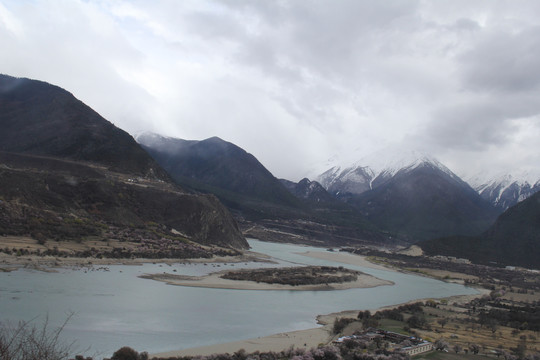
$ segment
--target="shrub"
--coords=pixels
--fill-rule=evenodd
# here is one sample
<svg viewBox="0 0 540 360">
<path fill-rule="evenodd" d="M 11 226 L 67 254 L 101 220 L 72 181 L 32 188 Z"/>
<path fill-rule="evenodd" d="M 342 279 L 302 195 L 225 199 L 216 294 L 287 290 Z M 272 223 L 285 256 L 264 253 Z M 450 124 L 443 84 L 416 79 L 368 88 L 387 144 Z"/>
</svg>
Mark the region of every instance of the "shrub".
<svg viewBox="0 0 540 360">
<path fill-rule="evenodd" d="M 5 360 L 67 360 L 70 353 L 73 352 L 73 344 L 65 344 L 60 341 L 60 335 L 63 329 L 71 317 L 70 315 L 63 325 L 56 329 L 51 331 L 48 327 L 48 318 L 46 318 L 42 326 L 37 326 L 31 322 L 26 322 L 22 321 L 14 326 L 8 323 L 0 323 L 0 359 Z"/>
</svg>

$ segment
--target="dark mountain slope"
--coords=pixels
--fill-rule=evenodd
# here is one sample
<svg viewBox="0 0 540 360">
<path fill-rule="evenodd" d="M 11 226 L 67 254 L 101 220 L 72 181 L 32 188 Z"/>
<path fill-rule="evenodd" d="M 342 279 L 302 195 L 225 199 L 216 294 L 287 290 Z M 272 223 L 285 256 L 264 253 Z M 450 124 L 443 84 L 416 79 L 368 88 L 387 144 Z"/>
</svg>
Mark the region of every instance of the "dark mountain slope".
<svg viewBox="0 0 540 360">
<path fill-rule="evenodd" d="M 121 173 L 115 173 L 88 165 L 78 164 L 63 160 L 7 153 L 0 153 L 0 234 L 23 235 L 30 235 L 38 238 L 81 241 L 88 237 L 102 238 L 104 231 L 110 228 L 121 232 L 133 227 L 143 232 L 159 224 L 163 236 L 171 236 L 175 229 L 185 239 L 208 245 L 214 244 L 226 247 L 246 248 L 247 245 L 230 213 L 212 196 L 199 196 L 186 194 L 178 190 L 175 185 L 155 180 L 135 180 Z"/>
<path fill-rule="evenodd" d="M 492 224 L 498 213 L 491 205 L 482 199 L 472 188 L 455 176 L 453 176 L 430 163 L 426 162 L 413 168 L 400 170 L 395 175 L 373 189 L 359 195 L 353 194 L 339 194 L 340 198 L 359 209 L 367 218 L 380 227 L 389 231 L 406 237 L 412 242 L 432 238 L 459 234 L 464 235 L 472 235 L 485 230 Z"/>
<path fill-rule="evenodd" d="M 129 134 L 113 125 L 68 92 L 56 86 L 44 82 L 22 78 L 16 78 L 0 74 L 0 146 L 0 151 L 59 157 L 67 159 L 95 162 L 109 167 L 113 170 L 127 172 L 138 175 L 167 179 L 167 175 L 135 141 Z"/>
<path fill-rule="evenodd" d="M 314 201 L 301 196 L 297 198 L 253 156 L 237 146 L 216 137 L 200 141 L 191 141 L 169 138 L 149 133 L 137 136 L 137 141 L 164 167 L 180 185 L 199 191 L 214 194 L 237 214 L 237 218 L 241 219 L 245 235 L 269 241 L 308 242 L 322 244 L 347 244 L 363 242 L 388 242 L 388 236 L 382 233 L 351 207 L 331 198 L 322 187 L 320 196 L 328 201 Z M 299 185 L 304 186 L 310 187 L 307 179 Z"/>
<path fill-rule="evenodd" d="M 311 181 L 305 178 L 297 183 L 295 183 L 285 179 L 280 179 L 280 182 L 294 195 L 298 198 L 307 200 L 312 203 L 337 204 L 338 200 L 336 199 L 326 191 L 322 185 L 315 181 Z"/>
<path fill-rule="evenodd" d="M 505 211 L 488 230 L 479 236 L 471 237 L 455 237 L 429 240 L 417 244 L 428 254 L 433 255 L 437 254 L 467 258 L 474 262 L 489 264 L 496 263 L 500 265 L 517 265 L 536 269 L 540 269 L 540 193 L 537 193 Z"/>
<path fill-rule="evenodd" d="M 241 206 L 241 202 L 253 204 L 253 210 L 259 206 L 264 207 L 264 204 L 272 204 L 281 207 L 299 207 L 299 201 L 287 191 L 279 181 L 252 155 L 235 145 L 215 137 L 200 141 L 191 141 L 163 137 L 153 134 L 144 134 L 137 137 L 137 141 L 157 160 L 179 184 L 201 190 L 210 190 L 233 207 L 238 206 L 246 210 L 246 206 Z"/>
<path fill-rule="evenodd" d="M 142 231 L 145 237 L 155 238 L 157 245 L 166 236 L 204 244 L 243 248 L 249 247 L 233 218 L 215 197 L 185 194 L 159 165 L 125 132 L 115 127 L 66 91 L 46 83 L 0 75 L 0 150 L 4 151 L 0 157 L 0 215 L 2 219 L 2 234 L 23 235 L 39 234 L 42 240 L 53 238 L 81 241 L 94 236 L 105 236 L 103 228 L 114 228 L 116 233 Z M 180 234 L 176 238 L 173 229 Z"/>
</svg>

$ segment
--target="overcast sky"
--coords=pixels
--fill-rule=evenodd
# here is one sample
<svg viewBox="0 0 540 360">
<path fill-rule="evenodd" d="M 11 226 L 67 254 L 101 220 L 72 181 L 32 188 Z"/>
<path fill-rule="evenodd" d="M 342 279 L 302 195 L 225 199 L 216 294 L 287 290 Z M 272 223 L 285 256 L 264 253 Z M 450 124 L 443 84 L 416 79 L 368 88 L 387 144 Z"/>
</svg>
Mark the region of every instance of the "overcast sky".
<svg viewBox="0 0 540 360">
<path fill-rule="evenodd" d="M 217 136 L 234 143 L 256 156 L 275 176 L 298 180 L 316 168 L 322 171 L 329 158 L 353 159 L 390 144 L 429 152 L 460 175 L 487 169 L 491 171 L 537 171 L 540 164 L 540 1 L 454 0 L 421 1 L 303 0 L 277 1 L 127 0 L 0 0 L 0 73 L 43 80 L 64 87 L 116 125 L 132 134 L 147 130 L 170 136 L 195 140 Z"/>
</svg>

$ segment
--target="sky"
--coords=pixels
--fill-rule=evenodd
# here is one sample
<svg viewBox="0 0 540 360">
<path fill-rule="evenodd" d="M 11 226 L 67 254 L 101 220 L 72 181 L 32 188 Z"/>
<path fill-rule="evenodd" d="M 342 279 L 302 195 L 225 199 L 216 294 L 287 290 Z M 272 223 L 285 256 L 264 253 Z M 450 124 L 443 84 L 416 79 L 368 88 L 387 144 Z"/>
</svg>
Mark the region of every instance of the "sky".
<svg viewBox="0 0 540 360">
<path fill-rule="evenodd" d="M 0 0 L 0 73 L 46 81 L 66 89 L 117 126 L 132 134 L 148 131 L 182 139 L 199 140 L 215 136 L 231 142 L 253 154 L 277 177 L 296 180 L 319 173 L 334 163 L 352 161 L 388 146 L 427 152 L 459 175 L 540 172 L 540 1 L 458 0 L 417 1 L 413 0 L 262 0 Z"/>
</svg>

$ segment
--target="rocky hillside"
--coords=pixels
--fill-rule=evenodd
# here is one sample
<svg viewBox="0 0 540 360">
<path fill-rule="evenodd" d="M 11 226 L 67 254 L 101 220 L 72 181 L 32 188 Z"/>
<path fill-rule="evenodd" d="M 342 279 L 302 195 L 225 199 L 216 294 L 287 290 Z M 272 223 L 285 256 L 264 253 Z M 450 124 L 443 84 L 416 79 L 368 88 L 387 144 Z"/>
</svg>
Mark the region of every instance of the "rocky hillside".
<svg viewBox="0 0 540 360">
<path fill-rule="evenodd" d="M 70 93 L 58 87 L 44 82 L 22 78 L 16 78 L 0 74 L 0 125 L 2 129 L 0 133 L 0 151 L 57 157 L 70 160 L 85 161 L 102 164 L 116 171 L 120 171 L 140 176 L 167 179 L 167 175 L 135 141 L 128 133 L 116 127 Z"/>
<path fill-rule="evenodd" d="M 306 178 L 304 178 L 297 183 L 284 179 L 280 179 L 281 183 L 294 195 L 298 198 L 307 200 L 313 203 L 336 203 L 336 199 L 326 191 L 326 190 L 322 185 L 315 181 L 312 181 Z"/>
<path fill-rule="evenodd" d="M 159 164 L 163 166 L 179 184 L 199 190 L 210 190 L 233 208 L 237 206 L 240 210 L 256 212 L 261 208 L 269 210 L 265 205 L 272 204 L 276 207 L 298 206 L 299 202 L 282 185 L 255 157 L 239 147 L 231 143 L 215 137 L 199 141 L 193 141 L 164 137 L 159 135 L 147 133 L 137 136 L 137 140 Z M 247 199 L 244 201 L 238 199 Z"/>
<path fill-rule="evenodd" d="M 66 91 L 46 83 L 25 79 L 18 79 L 2 75 L 0 79 L 0 148 L 3 152 L 0 157 L 0 233 L 6 235 L 28 235 L 45 242 L 50 239 L 80 241 L 90 238 L 106 240 L 106 234 L 140 230 L 141 242 L 146 237 L 157 241 L 161 238 L 182 242 L 240 248 L 248 248 L 247 243 L 227 209 L 213 196 L 187 194 L 173 182 L 165 171 L 125 132 L 115 127 Z"/>
</svg>

